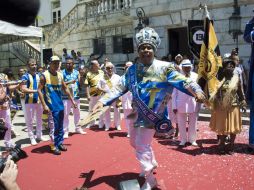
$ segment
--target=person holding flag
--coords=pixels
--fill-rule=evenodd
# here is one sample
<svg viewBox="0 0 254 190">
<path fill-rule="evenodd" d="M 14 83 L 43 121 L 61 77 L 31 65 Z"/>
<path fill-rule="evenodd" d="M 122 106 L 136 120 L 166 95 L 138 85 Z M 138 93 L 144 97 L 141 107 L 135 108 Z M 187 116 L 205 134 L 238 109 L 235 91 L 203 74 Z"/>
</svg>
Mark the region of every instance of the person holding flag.
<svg viewBox="0 0 254 190">
<path fill-rule="evenodd" d="M 246 110 L 245 106 L 245 98 L 238 75 L 234 73 L 235 66 L 235 62 L 229 57 L 225 57 L 222 65 L 222 59 L 220 55 L 219 47 L 218 42 L 214 28 L 212 23 L 209 17 L 209 13 L 206 6 L 204 6 L 206 14 L 205 24 L 205 28 L 204 41 L 201 47 L 199 68 L 198 73 L 199 78 L 198 82 L 203 88 L 206 94 L 209 99 L 209 106 L 212 110 L 211 118 L 210 123 L 210 128 L 218 134 L 219 140 L 219 151 L 222 153 L 230 153 L 233 151 L 236 134 L 240 133 L 242 128 L 240 109 Z M 230 135 L 230 143 L 226 148 L 225 143 L 227 135 Z"/>
<path fill-rule="evenodd" d="M 220 52 L 218 42 L 214 28 L 211 19 L 210 21 L 209 13 L 207 9 L 207 8 L 206 4 L 204 7 L 206 14 L 204 29 L 205 29 L 204 38 L 201 48 L 200 55 L 200 59 L 198 71 L 198 83 L 202 88 L 206 94 L 206 95 L 210 100 L 215 95 L 218 89 L 219 83 L 217 76 L 219 70 L 222 66 L 222 59 L 220 55 Z"/>
<path fill-rule="evenodd" d="M 224 56 L 223 61 L 223 65 L 222 72 L 220 73 L 222 80 L 219 88 L 212 101 L 213 103 L 213 107 L 211 115 L 210 126 L 211 130 L 217 132 L 219 139 L 219 149 L 220 153 L 224 154 L 225 153 L 232 154 L 234 150 L 234 144 L 237 133 L 238 135 L 242 130 L 242 125 L 240 107 L 244 111 L 246 111 L 246 105 L 245 96 L 243 91 L 243 87 L 238 73 L 234 72 L 236 65 L 234 61 L 231 56 Z M 229 142 L 226 146 L 226 138 L 229 134 L 230 137 Z"/>
</svg>

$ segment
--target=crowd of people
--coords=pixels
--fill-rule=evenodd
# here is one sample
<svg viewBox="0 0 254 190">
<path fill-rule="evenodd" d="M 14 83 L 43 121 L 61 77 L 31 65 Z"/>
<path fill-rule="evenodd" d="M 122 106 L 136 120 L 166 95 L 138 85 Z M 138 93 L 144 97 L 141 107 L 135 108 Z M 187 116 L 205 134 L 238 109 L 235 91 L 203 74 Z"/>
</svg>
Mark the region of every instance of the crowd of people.
<svg viewBox="0 0 254 190">
<path fill-rule="evenodd" d="M 119 76 L 116 72 L 115 66 L 108 57 L 100 65 L 99 58 L 91 55 L 87 63 L 81 54 L 72 50 L 70 55 L 64 47 L 62 59 L 57 56 L 51 56 L 49 68 L 38 67 L 35 59 L 31 58 L 27 61 L 27 69 L 20 68 L 18 74 L 20 80 L 15 80 L 10 69 L 0 74 L 1 98 L 0 117 L 4 119 L 7 130 L 4 139 L 6 148 L 14 147 L 11 137 L 11 104 L 17 104 L 19 98 L 23 110 L 29 138 L 32 146 L 41 141 L 47 140 L 42 136 L 43 126 L 42 115 L 46 115 L 47 128 L 52 142 L 51 149 L 55 155 L 60 155 L 62 151 L 68 151 L 63 144 L 64 139 L 69 137 L 69 116 L 72 111 L 74 117 L 75 133 L 86 134 L 79 124 L 80 120 L 80 91 L 84 89 L 89 105 L 89 112 L 91 113 L 105 105 L 110 106 L 106 112 L 101 115 L 97 124 L 94 120 L 86 126 L 86 128 L 95 127 L 109 131 L 112 122 L 116 130 L 122 130 L 120 122 L 121 120 L 120 109 L 122 105 L 125 124 L 131 146 L 136 150 L 136 154 L 141 166 L 141 171 L 140 175 L 146 177 L 146 182 L 141 189 L 150 189 L 158 184 L 152 172 L 158 165 L 150 143 L 156 133 L 153 127 L 159 124 L 147 119 L 146 112 L 155 112 L 165 120 L 170 119 L 175 130 L 171 130 L 167 134 L 169 138 L 179 139 L 179 147 L 185 147 L 188 143 L 193 146 L 197 146 L 197 124 L 198 114 L 202 103 L 207 100 L 201 88 L 197 83 L 198 76 L 193 66 L 193 61 L 179 54 L 172 60 L 172 55 L 158 59 L 154 57 L 160 42 L 158 34 L 151 28 L 146 28 L 141 30 L 136 36 L 138 56 L 133 62 L 126 62 L 124 76 Z M 212 113 L 210 125 L 211 130 L 218 134 L 218 149 L 221 154 L 232 154 L 234 150 L 234 143 L 236 136 L 242 129 L 241 114 L 240 109 L 246 111 L 245 91 L 247 87 L 247 79 L 236 50 L 223 56 L 223 66 L 218 76 L 221 85 L 212 102 Z M 145 107 L 139 107 L 139 101 L 146 103 Z M 33 129 L 34 118 L 36 118 L 36 130 Z M 113 118 L 110 112 L 112 106 L 114 110 Z"/>
</svg>

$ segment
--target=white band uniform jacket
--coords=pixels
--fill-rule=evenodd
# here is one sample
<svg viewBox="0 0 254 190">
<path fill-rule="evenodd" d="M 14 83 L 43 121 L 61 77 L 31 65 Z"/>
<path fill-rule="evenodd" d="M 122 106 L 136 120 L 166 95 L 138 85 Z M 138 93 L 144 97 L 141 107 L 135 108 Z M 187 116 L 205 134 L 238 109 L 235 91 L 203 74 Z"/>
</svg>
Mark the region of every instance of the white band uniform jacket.
<svg viewBox="0 0 254 190">
<path fill-rule="evenodd" d="M 177 109 L 177 112 L 180 113 L 191 113 L 198 112 L 199 110 L 200 105 L 195 100 L 195 98 L 174 88 L 172 96 L 172 109 Z M 191 80 L 195 82 L 197 81 L 198 76 L 195 72 L 191 72 L 190 75 Z"/>
</svg>

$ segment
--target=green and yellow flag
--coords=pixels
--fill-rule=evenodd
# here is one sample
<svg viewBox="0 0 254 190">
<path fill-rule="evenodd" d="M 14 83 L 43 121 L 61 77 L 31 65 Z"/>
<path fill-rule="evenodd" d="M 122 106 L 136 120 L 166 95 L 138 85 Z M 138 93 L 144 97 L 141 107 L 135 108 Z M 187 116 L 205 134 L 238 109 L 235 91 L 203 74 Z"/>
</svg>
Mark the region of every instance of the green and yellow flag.
<svg viewBox="0 0 254 190">
<path fill-rule="evenodd" d="M 200 56 L 200 60 L 198 70 L 198 83 L 206 94 L 209 99 L 211 99 L 216 93 L 219 87 L 220 82 L 216 77 L 220 67 L 222 67 L 222 60 L 216 35 L 213 25 L 212 21 L 209 18 L 209 16 L 207 16 L 204 24 L 205 30 L 204 39 L 201 47 Z"/>
</svg>

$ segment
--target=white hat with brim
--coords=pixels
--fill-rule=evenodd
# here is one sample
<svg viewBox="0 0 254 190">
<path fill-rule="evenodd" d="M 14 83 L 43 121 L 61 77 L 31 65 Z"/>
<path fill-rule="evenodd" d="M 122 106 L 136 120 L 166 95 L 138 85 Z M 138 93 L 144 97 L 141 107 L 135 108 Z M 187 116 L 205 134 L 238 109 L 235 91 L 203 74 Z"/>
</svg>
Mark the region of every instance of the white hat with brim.
<svg viewBox="0 0 254 190">
<path fill-rule="evenodd" d="M 189 59 L 185 59 L 181 61 L 181 66 L 184 67 L 192 67 L 192 64 L 190 60 Z"/>
<path fill-rule="evenodd" d="M 180 54 L 177 54 L 175 57 L 175 60 L 178 56 L 179 57 L 182 59 L 184 57 Z"/>
</svg>

